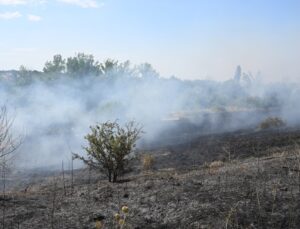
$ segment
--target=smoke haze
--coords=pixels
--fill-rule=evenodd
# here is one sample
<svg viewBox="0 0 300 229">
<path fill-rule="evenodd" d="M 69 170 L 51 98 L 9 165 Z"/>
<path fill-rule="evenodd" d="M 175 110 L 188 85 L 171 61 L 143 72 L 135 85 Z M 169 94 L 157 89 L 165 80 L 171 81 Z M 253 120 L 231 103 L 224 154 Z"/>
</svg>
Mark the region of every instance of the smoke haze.
<svg viewBox="0 0 300 229">
<path fill-rule="evenodd" d="M 62 160 L 71 161 L 71 151 L 78 153 L 83 153 L 82 146 L 86 144 L 84 137 L 89 131 L 89 126 L 99 122 L 119 120 L 122 124 L 127 121 L 134 120 L 143 125 L 145 133 L 139 143 L 140 148 L 153 143 L 167 144 L 170 139 L 178 137 L 182 139 L 183 135 L 192 131 L 198 135 L 218 132 L 231 131 L 243 128 L 255 128 L 260 121 L 269 116 L 279 116 L 290 125 L 295 125 L 299 123 L 300 89 L 299 85 L 285 83 L 263 84 L 258 76 L 254 77 L 250 74 L 243 73 L 239 66 L 232 79 L 224 82 L 207 81 L 203 80 L 185 81 L 174 78 L 166 79 L 160 78 L 154 70 L 148 71 L 133 71 L 133 67 L 125 71 L 111 71 L 102 76 L 68 77 L 56 77 L 51 81 L 37 79 L 25 84 L 16 83 L 19 76 L 12 80 L 11 77 L 5 77 L 8 73 L 2 73 L 2 78 L 0 86 L 0 104 L 6 105 L 10 114 L 14 119 L 13 131 L 15 135 L 24 135 L 24 141 L 18 151 L 16 164 L 20 167 L 41 167 L 60 166 Z M 192 136 L 187 135 L 188 139 Z"/>
</svg>

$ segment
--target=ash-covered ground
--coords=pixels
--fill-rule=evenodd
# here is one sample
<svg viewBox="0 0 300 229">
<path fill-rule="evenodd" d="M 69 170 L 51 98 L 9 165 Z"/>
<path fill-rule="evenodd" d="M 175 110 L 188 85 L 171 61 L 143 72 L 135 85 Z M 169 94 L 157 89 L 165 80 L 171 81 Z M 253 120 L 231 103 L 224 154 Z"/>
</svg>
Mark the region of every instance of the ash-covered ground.
<svg viewBox="0 0 300 229">
<path fill-rule="evenodd" d="M 300 128 L 286 128 L 263 131 L 256 131 L 252 130 L 202 136 L 198 136 L 189 141 L 183 143 L 153 146 L 144 149 L 139 153 L 151 153 L 155 159 L 154 169 L 150 171 L 142 171 L 139 161 L 136 161 L 134 171 L 121 178 L 120 183 L 108 183 L 104 176 L 88 169 L 82 169 L 71 171 L 58 170 L 50 172 L 46 170 L 20 171 L 7 174 L 6 181 L 7 188 L 5 193 L 1 193 L 1 228 L 96 228 L 96 222 L 100 221 L 103 228 L 120 228 L 114 217 L 124 205 L 128 206 L 129 211 L 124 228 L 259 228 L 298 228 L 300 224 L 300 149 L 298 145 L 300 138 Z"/>
</svg>

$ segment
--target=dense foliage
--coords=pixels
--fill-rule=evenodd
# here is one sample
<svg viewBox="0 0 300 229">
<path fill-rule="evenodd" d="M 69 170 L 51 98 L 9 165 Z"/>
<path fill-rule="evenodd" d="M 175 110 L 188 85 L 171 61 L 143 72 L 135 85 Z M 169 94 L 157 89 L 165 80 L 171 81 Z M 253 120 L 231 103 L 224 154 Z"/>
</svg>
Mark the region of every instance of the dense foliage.
<svg viewBox="0 0 300 229">
<path fill-rule="evenodd" d="M 92 168 L 104 173 L 107 177 L 110 182 L 116 182 L 119 175 L 123 174 L 128 166 L 130 158 L 130 156 L 141 133 L 141 128 L 133 122 L 128 122 L 123 128 L 116 122 L 107 122 L 95 125 L 90 127 L 91 133 L 85 137 L 88 142 L 88 146 L 85 149 L 89 158 L 86 158 L 77 154 L 74 154 L 75 158 L 79 159 Z"/>
</svg>

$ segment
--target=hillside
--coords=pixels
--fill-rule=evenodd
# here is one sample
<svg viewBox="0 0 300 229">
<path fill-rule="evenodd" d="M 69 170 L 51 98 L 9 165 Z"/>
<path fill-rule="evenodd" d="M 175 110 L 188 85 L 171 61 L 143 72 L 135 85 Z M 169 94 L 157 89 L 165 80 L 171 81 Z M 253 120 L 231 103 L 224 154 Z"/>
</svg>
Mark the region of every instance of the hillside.
<svg viewBox="0 0 300 229">
<path fill-rule="evenodd" d="M 300 193 L 300 150 L 297 144 L 300 139 L 300 129 L 286 129 L 281 131 L 249 132 L 239 132 L 199 137 L 189 143 L 148 150 L 154 155 L 156 162 L 154 171 L 140 171 L 139 167 L 132 173 L 122 178 L 120 182 L 115 184 L 109 183 L 100 175 L 95 172 L 84 169 L 74 171 L 74 182 L 72 186 L 71 171 L 66 171 L 63 176 L 61 171 L 43 174 L 38 171 L 32 173 L 28 183 L 19 184 L 6 193 L 5 197 L 1 194 L 2 209 L 5 214 L 4 220 L 5 228 L 96 228 L 96 221 L 101 221 L 102 228 L 119 228 L 114 216 L 125 204 L 129 209 L 125 228 L 296 228 L 300 223 L 299 201 Z M 13 174 L 10 179 L 20 180 L 20 175 Z M 232 152 L 230 158 L 226 152 Z M 23 173 L 23 182 L 25 176 L 30 176 Z"/>
</svg>

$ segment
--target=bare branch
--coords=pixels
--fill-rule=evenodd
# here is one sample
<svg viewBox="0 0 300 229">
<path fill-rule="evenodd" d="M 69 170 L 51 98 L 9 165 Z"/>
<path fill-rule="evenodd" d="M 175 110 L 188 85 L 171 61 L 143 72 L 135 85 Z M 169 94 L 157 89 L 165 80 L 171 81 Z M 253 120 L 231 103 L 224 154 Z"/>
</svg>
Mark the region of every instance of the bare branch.
<svg viewBox="0 0 300 229">
<path fill-rule="evenodd" d="M 17 149 L 20 145 L 22 141 L 21 138 L 14 138 L 12 134 L 12 130 L 13 120 L 14 119 L 8 118 L 7 110 L 5 106 L 0 107 L 0 162 L 4 164 L 7 159 L 7 157 L 17 150 Z"/>
</svg>

